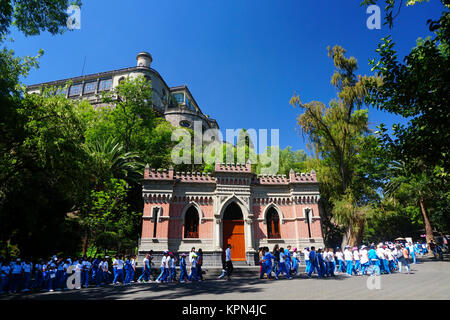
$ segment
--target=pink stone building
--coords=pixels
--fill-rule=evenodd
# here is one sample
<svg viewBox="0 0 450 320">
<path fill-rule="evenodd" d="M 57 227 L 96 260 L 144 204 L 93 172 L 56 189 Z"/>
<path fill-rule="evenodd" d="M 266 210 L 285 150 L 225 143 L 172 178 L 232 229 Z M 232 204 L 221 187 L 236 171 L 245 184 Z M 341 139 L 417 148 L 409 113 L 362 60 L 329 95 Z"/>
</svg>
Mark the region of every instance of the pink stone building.
<svg viewBox="0 0 450 320">
<path fill-rule="evenodd" d="M 141 239 L 139 249 L 140 258 L 152 249 L 157 257 L 164 250 L 189 253 L 192 247 L 201 248 L 204 254 L 204 265 L 220 266 L 224 247 L 229 243 L 232 245 L 232 261 L 244 261 L 251 266 L 258 262 L 257 248 L 267 246 L 271 249 L 276 243 L 281 247 L 291 246 L 300 249 L 312 245 L 323 246 L 322 230 L 318 204 L 319 198 L 319 185 L 314 170 L 310 173 L 296 173 L 291 169 L 289 176 L 281 175 L 257 175 L 251 172 L 251 164 L 234 165 L 216 164 L 213 174 L 176 172 L 172 169 L 164 170 L 145 169 L 143 184 L 144 207 Z"/>
</svg>

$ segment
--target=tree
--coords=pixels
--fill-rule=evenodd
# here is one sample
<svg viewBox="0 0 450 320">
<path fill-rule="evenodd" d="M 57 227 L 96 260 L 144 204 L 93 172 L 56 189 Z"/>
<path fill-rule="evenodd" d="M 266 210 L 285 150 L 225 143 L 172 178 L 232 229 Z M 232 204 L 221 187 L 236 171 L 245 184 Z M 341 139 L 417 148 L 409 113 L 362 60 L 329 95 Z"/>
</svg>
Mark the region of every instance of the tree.
<svg viewBox="0 0 450 320">
<path fill-rule="evenodd" d="M 52 238 L 64 234 L 63 226 L 67 212 L 72 210 L 73 205 L 85 191 L 89 189 L 89 158 L 83 147 L 85 126 L 75 111 L 75 102 L 60 96 L 51 95 L 46 92 L 42 95 L 26 95 L 22 97 L 11 97 L 7 100 L 8 104 L 2 105 L 2 130 L 5 134 L 0 136 L 0 216 L 1 240 L 4 244 L 10 242 L 18 245 L 25 254 L 47 253 L 53 247 L 63 246 L 62 241 L 56 246 Z"/>
<path fill-rule="evenodd" d="M 448 202 L 448 176 L 450 147 L 449 149 L 450 132 L 447 127 L 450 122 L 450 59 L 450 12 L 444 12 L 438 21 L 428 21 L 430 31 L 435 33 L 434 38 L 418 39 L 417 44 L 401 63 L 398 59 L 395 44 L 390 37 L 383 38 L 377 48 L 379 60 L 372 59 L 370 63 L 373 71 L 377 71 L 384 80 L 380 83 L 372 83 L 366 102 L 380 109 L 408 118 L 408 125 L 394 124 L 390 135 L 384 123 L 379 126 L 380 140 L 386 152 L 388 158 L 397 163 L 402 163 L 402 169 L 394 172 L 388 190 L 396 183 L 406 183 L 413 191 L 410 196 L 416 200 L 422 214 L 426 233 L 427 241 L 433 240 L 433 220 L 430 216 L 430 212 L 434 213 L 440 218 L 435 221 L 442 226 L 447 225 L 443 212 Z M 426 198 L 436 198 L 427 205 Z M 447 0 L 441 2 L 449 8 Z M 440 191 L 439 195 L 433 195 L 436 190 Z"/>
<path fill-rule="evenodd" d="M 81 1 L 77 0 L 41 0 L 37 1 L 21 0 L 4 0 L 0 2 L 0 38 L 9 33 L 11 25 L 16 26 L 18 30 L 22 32 L 27 36 L 38 35 L 42 32 L 47 31 L 53 34 L 61 34 L 66 30 L 66 26 L 68 15 L 66 11 L 69 5 L 76 5 L 81 7 Z"/>
<path fill-rule="evenodd" d="M 97 181 L 96 185 L 105 181 L 112 177 L 126 180 L 129 182 L 140 183 L 143 173 L 145 165 L 140 160 L 139 154 L 135 152 L 125 152 L 124 148 L 119 144 L 115 138 L 111 138 L 99 137 L 95 140 L 90 142 L 87 146 L 87 150 L 92 160 L 93 170 L 94 177 Z"/>
<path fill-rule="evenodd" d="M 132 210 L 128 198 L 129 186 L 124 180 L 112 178 L 105 185 L 104 189 L 98 191 L 92 190 L 89 198 L 80 209 L 78 217 L 79 222 L 86 232 L 86 237 L 83 247 L 83 255 L 86 254 L 88 242 L 93 241 L 93 244 L 103 249 L 107 249 L 110 244 L 114 241 L 118 252 L 121 250 L 123 243 L 129 242 L 129 239 L 135 239 L 134 233 L 138 224 L 141 214 Z"/>
<path fill-rule="evenodd" d="M 346 58 L 344 49 L 338 45 L 332 49 L 328 48 L 328 54 L 333 60 L 336 69 L 331 79 L 331 83 L 338 91 L 336 100 L 332 100 L 327 108 L 322 102 L 313 101 L 308 103 L 302 103 L 297 93 L 291 98 L 290 105 L 300 108 L 305 111 L 297 119 L 302 132 L 319 151 L 324 161 L 325 168 L 318 170 L 318 176 L 322 184 L 328 184 L 328 196 L 334 208 L 333 212 L 337 222 L 343 224 L 346 229 L 342 245 L 347 243 L 354 244 L 361 242 L 364 220 L 359 218 L 359 213 L 368 211 L 366 207 L 369 187 L 365 186 L 355 187 L 359 160 L 358 154 L 364 151 L 361 147 L 365 144 L 369 132 L 367 110 L 361 110 L 365 98 L 368 92 L 369 85 L 380 82 L 379 77 L 358 76 L 354 73 L 358 67 L 355 57 Z"/>
</svg>

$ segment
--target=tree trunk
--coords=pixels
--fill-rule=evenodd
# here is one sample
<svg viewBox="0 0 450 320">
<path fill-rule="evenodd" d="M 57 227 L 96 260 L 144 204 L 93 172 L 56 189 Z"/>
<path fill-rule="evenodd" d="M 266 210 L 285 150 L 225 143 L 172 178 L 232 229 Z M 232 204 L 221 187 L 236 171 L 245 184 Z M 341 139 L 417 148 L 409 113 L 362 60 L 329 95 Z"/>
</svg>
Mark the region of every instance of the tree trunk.
<svg viewBox="0 0 450 320">
<path fill-rule="evenodd" d="M 83 257 L 86 256 L 88 240 L 87 231 L 86 231 L 82 239 L 82 255 Z"/>
<path fill-rule="evenodd" d="M 347 229 L 346 229 L 344 234 L 343 237 L 341 244 L 341 249 L 343 249 L 349 244 L 351 236 L 351 226 L 347 226 Z"/>
<path fill-rule="evenodd" d="M 434 242 L 434 238 L 432 226 L 428 217 L 428 215 L 425 208 L 423 197 L 420 197 L 419 199 L 419 203 L 422 215 L 423 215 L 424 222 L 426 235 L 426 240 L 428 248 L 429 250 L 429 243 L 433 240 Z"/>
</svg>

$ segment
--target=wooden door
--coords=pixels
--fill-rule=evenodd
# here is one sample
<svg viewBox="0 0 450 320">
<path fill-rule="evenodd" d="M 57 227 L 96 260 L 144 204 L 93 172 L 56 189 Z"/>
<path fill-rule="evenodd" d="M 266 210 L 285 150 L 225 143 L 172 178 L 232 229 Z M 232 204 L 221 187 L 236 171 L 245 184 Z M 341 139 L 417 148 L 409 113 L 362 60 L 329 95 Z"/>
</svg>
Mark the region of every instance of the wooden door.
<svg viewBox="0 0 450 320">
<path fill-rule="evenodd" d="M 231 249 L 231 257 L 233 261 L 246 261 L 245 250 L 244 220 L 223 220 L 223 246 L 226 250 L 227 245 L 231 244 L 232 248 Z"/>
</svg>

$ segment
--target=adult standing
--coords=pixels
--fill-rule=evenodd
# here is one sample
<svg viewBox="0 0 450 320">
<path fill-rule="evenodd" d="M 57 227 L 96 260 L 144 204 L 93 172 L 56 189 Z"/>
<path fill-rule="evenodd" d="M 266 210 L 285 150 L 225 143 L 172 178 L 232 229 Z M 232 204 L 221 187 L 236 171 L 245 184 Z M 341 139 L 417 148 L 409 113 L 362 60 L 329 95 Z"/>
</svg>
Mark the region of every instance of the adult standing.
<svg viewBox="0 0 450 320">
<path fill-rule="evenodd" d="M 231 275 L 233 271 L 233 266 L 231 258 L 231 248 L 232 248 L 231 244 L 228 244 L 225 253 L 225 258 L 227 275 L 227 279 L 230 280 L 231 280 Z"/>
</svg>

